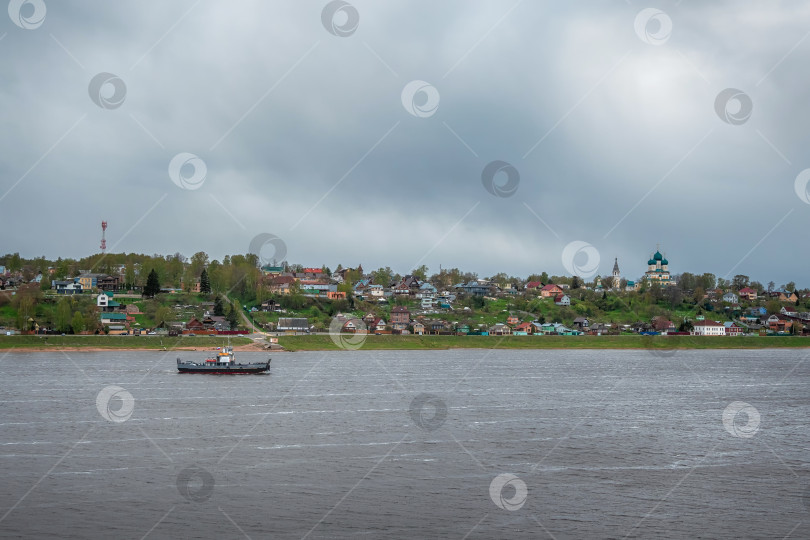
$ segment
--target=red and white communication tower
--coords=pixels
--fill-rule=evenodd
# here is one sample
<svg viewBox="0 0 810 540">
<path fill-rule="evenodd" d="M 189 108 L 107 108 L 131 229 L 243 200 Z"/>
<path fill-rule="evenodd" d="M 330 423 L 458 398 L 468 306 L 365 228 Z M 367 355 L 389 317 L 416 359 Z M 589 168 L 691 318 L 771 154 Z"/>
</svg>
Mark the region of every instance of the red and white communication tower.
<svg viewBox="0 0 810 540">
<path fill-rule="evenodd" d="M 106 221 L 102 221 L 101 225 L 102 229 L 102 237 L 100 247 L 102 254 L 105 253 L 106 249 L 106 241 L 105 234 L 107 227 L 107 223 Z"/>
</svg>

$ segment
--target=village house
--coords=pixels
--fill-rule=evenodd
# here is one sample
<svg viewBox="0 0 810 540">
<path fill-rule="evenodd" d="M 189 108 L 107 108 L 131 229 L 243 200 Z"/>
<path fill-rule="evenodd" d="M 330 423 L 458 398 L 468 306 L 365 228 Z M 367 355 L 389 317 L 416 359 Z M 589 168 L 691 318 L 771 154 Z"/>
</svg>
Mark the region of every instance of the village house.
<svg viewBox="0 0 810 540">
<path fill-rule="evenodd" d="M 328 295 L 328 293 L 337 291 L 337 285 L 320 280 L 306 279 L 302 279 L 298 282 L 303 295 L 309 297 L 324 297 Z"/>
<path fill-rule="evenodd" d="M 120 280 L 119 276 L 115 276 L 103 274 L 98 277 L 96 281 L 97 287 L 101 290 L 111 291 L 115 291 L 119 290 Z"/>
<path fill-rule="evenodd" d="M 664 317 L 660 316 L 656 316 L 651 319 L 652 329 L 659 332 L 665 332 L 667 333 L 676 331 L 676 328 L 673 322 Z"/>
<path fill-rule="evenodd" d="M 798 301 L 798 297 L 795 292 L 791 291 L 773 291 L 769 293 L 770 298 L 779 300 L 781 302 L 789 302 L 794 304 Z"/>
<path fill-rule="evenodd" d="M 391 326 L 393 330 L 402 332 L 407 330 L 410 322 L 410 312 L 407 307 L 401 306 L 394 306 L 391 311 Z"/>
<path fill-rule="evenodd" d="M 206 330 L 205 325 L 195 317 L 192 317 L 185 325 L 185 330 L 188 332 L 197 332 Z"/>
<path fill-rule="evenodd" d="M 126 313 L 109 313 L 105 312 L 100 314 L 100 321 L 102 325 L 111 325 L 108 330 L 121 330 L 128 327 L 128 317 Z"/>
<path fill-rule="evenodd" d="M 728 292 L 722 295 L 722 302 L 726 302 L 732 304 L 738 304 L 739 302 L 739 296 L 732 292 Z"/>
<path fill-rule="evenodd" d="M 554 303 L 559 306 L 570 306 L 570 299 L 566 294 L 562 294 L 562 293 L 557 295 L 554 299 Z"/>
<path fill-rule="evenodd" d="M 792 306 L 785 306 L 781 308 L 780 312 L 781 314 L 786 316 L 793 317 L 797 316 L 797 310 Z"/>
<path fill-rule="evenodd" d="M 733 322 L 724 322 L 725 330 L 725 334 L 731 336 L 735 336 L 742 335 L 744 331 L 744 328 Z"/>
<path fill-rule="evenodd" d="M 705 320 L 701 321 L 695 321 L 693 328 L 693 335 L 700 336 L 721 336 L 726 335 L 726 328 L 724 324 L 709 320 Z"/>
<path fill-rule="evenodd" d="M 264 276 L 268 276 L 273 277 L 277 276 L 284 272 L 284 266 L 266 265 L 261 267 L 261 271 Z"/>
<path fill-rule="evenodd" d="M 347 332 L 354 333 L 358 332 L 365 333 L 367 332 L 367 326 L 365 322 L 361 319 L 354 318 L 350 317 L 348 318 L 342 315 L 335 316 L 339 322 L 341 330 L 341 332 Z"/>
<path fill-rule="evenodd" d="M 557 285 L 553 284 L 547 284 L 540 289 L 540 296 L 544 298 L 548 298 L 549 297 L 553 298 L 558 295 L 563 293 L 563 289 Z"/>
<path fill-rule="evenodd" d="M 749 287 L 746 287 L 739 290 L 740 298 L 750 301 L 756 301 L 758 292 L 754 289 Z"/>
<path fill-rule="evenodd" d="M 321 278 L 325 276 L 324 271 L 320 268 L 304 268 L 302 272 L 303 276 L 309 278 Z"/>
<path fill-rule="evenodd" d="M 370 284 L 367 288 L 368 294 L 373 298 L 382 298 L 384 295 L 384 289 L 382 285 L 376 284 Z"/>
<path fill-rule="evenodd" d="M 517 325 L 520 321 L 520 319 L 516 316 L 515 315 L 510 313 L 506 320 L 506 324 L 513 326 Z"/>
<path fill-rule="evenodd" d="M 89 290 L 95 288 L 99 286 L 99 278 L 109 277 L 104 274 L 96 273 L 91 273 L 85 271 L 78 276 L 73 278 L 74 282 L 80 283 L 85 290 Z"/>
<path fill-rule="evenodd" d="M 432 319 L 424 322 L 425 331 L 430 334 L 439 334 L 446 330 L 445 323 L 444 321 Z"/>
<path fill-rule="evenodd" d="M 509 335 L 512 333 L 511 329 L 508 325 L 501 323 L 497 323 L 488 329 L 489 335 Z"/>
<path fill-rule="evenodd" d="M 786 316 L 779 314 L 773 314 L 767 319 L 766 324 L 769 331 L 779 333 L 789 333 L 794 322 Z"/>
<path fill-rule="evenodd" d="M 523 322 L 516 325 L 513 329 L 512 333 L 515 335 L 533 335 L 535 328 L 532 323 L 528 322 Z"/>
<path fill-rule="evenodd" d="M 573 322 L 573 326 L 578 330 L 585 331 L 590 327 L 590 322 L 587 318 L 583 317 L 576 317 Z"/>
<path fill-rule="evenodd" d="M 98 309 L 103 312 L 113 312 L 118 310 L 121 306 L 117 301 L 113 300 L 113 292 L 109 291 L 99 293 L 96 300 Z"/>
<path fill-rule="evenodd" d="M 296 281 L 292 276 L 276 276 L 268 279 L 268 288 L 271 293 L 280 294 L 289 294 L 290 288 Z"/>
<path fill-rule="evenodd" d="M 228 322 L 224 316 L 220 316 L 208 314 L 203 318 L 202 322 L 206 330 L 211 330 L 222 331 L 229 330 L 230 326 Z"/>
<path fill-rule="evenodd" d="M 304 318 L 279 318 L 276 328 L 277 331 L 282 332 L 309 332 L 309 326 L 308 319 Z"/>
<path fill-rule="evenodd" d="M 491 296 L 497 292 L 497 286 L 487 281 L 480 280 L 478 281 L 470 281 L 466 283 L 462 283 L 455 286 L 455 289 L 463 293 L 473 296 Z"/>
<path fill-rule="evenodd" d="M 375 318 L 368 326 L 370 332 L 379 333 L 385 332 L 387 326 L 385 321 L 381 318 Z"/>
<path fill-rule="evenodd" d="M 80 283 L 72 281 L 64 281 L 56 280 L 51 282 L 51 286 L 56 292 L 58 294 L 66 295 L 81 294 L 84 289 Z"/>
</svg>

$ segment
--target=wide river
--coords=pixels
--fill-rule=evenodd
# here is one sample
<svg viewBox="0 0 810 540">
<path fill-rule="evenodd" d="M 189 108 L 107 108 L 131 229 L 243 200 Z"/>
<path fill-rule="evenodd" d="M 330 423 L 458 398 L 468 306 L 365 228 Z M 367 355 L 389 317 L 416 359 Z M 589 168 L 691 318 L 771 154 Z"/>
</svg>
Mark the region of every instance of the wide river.
<svg viewBox="0 0 810 540">
<path fill-rule="evenodd" d="M 6 537 L 63 538 L 599 538 L 810 538 L 810 352 L 806 350 L 724 351 L 679 351 L 671 355 L 641 351 L 359 351 L 274 354 L 270 374 L 237 376 L 179 375 L 174 364 L 177 353 L 150 352 L 60 353 L 10 353 L 3 357 L 0 384 L 0 535 Z M 239 361 L 264 359 L 261 353 L 236 353 Z M 201 358 L 204 353 L 182 352 L 184 358 Z"/>
</svg>

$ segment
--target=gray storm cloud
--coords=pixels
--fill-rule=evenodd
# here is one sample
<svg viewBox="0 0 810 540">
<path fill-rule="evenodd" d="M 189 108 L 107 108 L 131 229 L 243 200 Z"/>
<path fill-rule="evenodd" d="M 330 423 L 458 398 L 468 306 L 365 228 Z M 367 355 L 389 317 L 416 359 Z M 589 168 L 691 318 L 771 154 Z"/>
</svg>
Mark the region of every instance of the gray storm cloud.
<svg viewBox="0 0 810 540">
<path fill-rule="evenodd" d="M 417 264 L 457 266 L 486 275 L 501 271 L 520 276 L 542 271 L 565 273 L 560 254 L 571 241 L 584 241 L 598 249 L 605 274 L 615 256 L 630 279 L 642 274 L 648 254 L 660 242 L 675 272 L 745 273 L 755 279 L 808 284 L 800 270 L 809 262 L 800 245 L 810 208 L 794 191 L 795 177 L 808 166 L 808 79 L 810 5 L 787 1 L 775 7 L 753 2 L 690 3 L 539 5 L 533 2 L 350 2 L 330 7 L 331 28 L 324 20 L 327 2 L 63 2 L 47 1 L 43 20 L 30 3 L 0 22 L 4 130 L 0 134 L 0 229 L 4 231 L 2 251 L 33 255 L 81 257 L 98 249 L 99 221 L 108 220 L 108 245 L 115 251 L 162 253 L 207 251 L 212 257 L 246 251 L 256 234 L 271 233 L 285 240 L 289 260 L 306 264 L 389 266 L 404 274 Z M 513 195 L 503 197 L 482 185 L 482 170 L 496 160 L 512 165 L 521 180 Z M 205 166 L 205 178 L 192 190 L 169 175 L 170 162 L 179 154 L 197 156 Z M 728 89 L 742 90 L 751 105 L 750 115 L 738 115 L 747 102 L 730 100 L 722 111 L 742 121 L 727 122 L 717 110 L 716 98 Z M 406 105 L 402 92 L 415 80 L 417 90 Z M 648 21 L 637 19 L 645 8 L 658 9 Z"/>
</svg>

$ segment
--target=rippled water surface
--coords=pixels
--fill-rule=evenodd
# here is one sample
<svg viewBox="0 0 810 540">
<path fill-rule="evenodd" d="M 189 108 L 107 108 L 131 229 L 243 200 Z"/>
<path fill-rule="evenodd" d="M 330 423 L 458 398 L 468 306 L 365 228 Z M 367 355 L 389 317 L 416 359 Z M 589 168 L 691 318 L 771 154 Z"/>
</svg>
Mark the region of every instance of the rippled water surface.
<svg viewBox="0 0 810 540">
<path fill-rule="evenodd" d="M 270 374 L 255 376 L 179 375 L 175 369 L 175 353 L 149 352 L 75 353 L 11 353 L 2 360 L 0 435 L 0 535 L 5 537 L 166 538 L 810 538 L 810 363 L 807 351 L 681 351 L 667 358 L 642 351 L 497 351 L 361 352 L 275 354 Z M 241 353 L 240 360 L 260 360 L 265 355 Z"/>
</svg>

